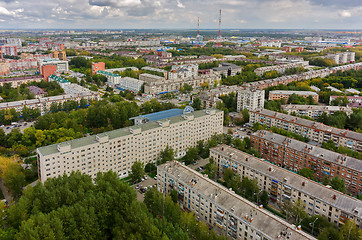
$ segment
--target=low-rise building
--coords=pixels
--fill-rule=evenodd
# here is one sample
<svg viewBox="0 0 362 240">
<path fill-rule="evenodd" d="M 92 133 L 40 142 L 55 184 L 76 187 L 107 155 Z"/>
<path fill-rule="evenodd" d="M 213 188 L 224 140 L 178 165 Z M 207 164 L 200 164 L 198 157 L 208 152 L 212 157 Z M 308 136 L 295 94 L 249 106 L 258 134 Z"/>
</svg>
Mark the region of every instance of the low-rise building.
<svg viewBox="0 0 362 240">
<path fill-rule="evenodd" d="M 164 164 L 157 167 L 157 188 L 161 193 L 168 194 L 173 190 L 177 190 L 178 200 L 181 208 L 191 211 L 195 214 L 198 220 L 203 221 L 219 233 L 234 239 L 252 240 L 257 239 L 267 240 L 282 239 L 296 240 L 305 239 L 316 239 L 300 230 L 300 226 L 291 225 L 284 220 L 243 198 L 234 192 L 215 182 L 203 175 L 177 161 L 173 161 Z"/>
<path fill-rule="evenodd" d="M 70 85 L 72 83 L 67 80 L 61 77 L 55 75 L 51 75 L 48 77 L 48 81 L 51 82 L 53 81 L 57 82 L 63 89 L 66 85 Z"/>
<path fill-rule="evenodd" d="M 169 80 L 180 79 L 185 79 L 198 76 L 198 64 L 188 64 L 184 65 L 173 65 L 171 69 L 168 73 L 168 78 Z"/>
<path fill-rule="evenodd" d="M 342 91 L 332 86 L 329 86 L 325 88 L 328 89 L 332 92 L 342 93 Z"/>
<path fill-rule="evenodd" d="M 345 94 L 354 94 L 359 95 L 361 92 L 357 90 L 352 88 L 349 88 L 345 90 Z"/>
<path fill-rule="evenodd" d="M 47 92 L 40 88 L 41 87 L 35 86 L 28 86 L 29 92 L 34 95 L 35 98 L 41 98 L 45 96 Z"/>
<path fill-rule="evenodd" d="M 239 112 L 243 110 L 245 108 L 248 110 L 255 110 L 264 108 L 265 94 L 265 90 L 249 89 L 238 90 L 237 101 L 237 111 Z"/>
<path fill-rule="evenodd" d="M 184 113 L 178 116 L 169 117 L 162 112 L 158 113 L 163 116 L 162 119 L 145 123 L 137 126 L 132 126 L 82 138 L 43 147 L 37 149 L 38 163 L 38 170 L 40 181 L 44 182 L 49 178 L 53 178 L 76 171 L 89 175 L 93 178 L 100 172 L 114 171 L 121 177 L 126 177 L 135 161 L 140 161 L 146 164 L 150 162 L 154 162 L 160 157 L 160 153 L 168 146 L 172 148 L 177 154 L 177 157 L 182 157 L 186 152 L 189 147 L 196 146 L 198 141 L 203 140 L 207 140 L 215 134 L 221 134 L 223 123 L 223 111 L 212 109 L 198 111 Z"/>
<path fill-rule="evenodd" d="M 281 107 L 283 111 L 285 111 L 289 114 L 295 113 L 296 114 L 300 116 L 306 116 L 317 119 L 318 117 L 324 113 L 332 115 L 333 114 L 338 111 L 342 111 L 346 113 L 348 117 L 353 112 L 351 108 L 347 106 L 348 107 L 340 106 L 333 106 L 313 105 L 305 105 L 289 104 L 287 105 L 282 105 Z"/>
<path fill-rule="evenodd" d="M 333 100 L 337 99 L 338 98 L 344 98 L 346 97 L 349 103 L 362 103 L 362 96 L 330 96 L 330 100 L 329 104 L 331 104 Z"/>
<path fill-rule="evenodd" d="M 337 73 L 338 71 L 345 72 L 343 71 L 353 70 L 351 69 L 358 71 L 356 70 L 362 69 L 362 62 L 358 62 L 360 63 L 357 63 L 345 65 L 329 68 L 318 70 L 312 70 L 300 74 L 296 74 L 292 75 L 279 77 L 277 78 L 264 80 L 260 81 L 245 83 L 244 82 L 243 87 L 250 88 L 256 88 L 261 90 L 262 89 L 273 86 L 277 86 L 281 84 L 287 85 L 288 83 L 296 81 L 301 81 L 314 78 L 321 77 L 325 77 L 331 74 L 332 73 Z"/>
<path fill-rule="evenodd" d="M 314 100 L 316 102 L 318 102 L 319 96 L 317 93 L 310 91 L 299 91 L 281 90 L 274 90 L 269 92 L 269 100 L 278 100 L 285 99 L 286 103 L 287 102 L 290 96 L 294 94 L 306 98 L 311 96 Z"/>
<path fill-rule="evenodd" d="M 251 135 L 251 143 L 254 148 L 258 150 L 263 158 L 279 166 L 293 171 L 297 171 L 303 168 L 308 168 L 313 170 L 316 178 L 321 182 L 324 177 L 331 178 L 337 176 L 345 180 L 347 188 L 355 195 L 362 193 L 362 167 L 361 160 L 337 153 L 311 144 L 306 143 L 268 131 L 258 131 Z"/>
<path fill-rule="evenodd" d="M 12 78 L 6 78 L 0 79 L 0 86 L 5 86 L 5 84 L 10 84 L 12 88 L 16 88 L 21 86 L 23 84 L 27 84 L 33 82 L 40 82 L 43 80 L 43 76 L 39 75 L 35 75 L 37 76 L 18 77 Z"/>
<path fill-rule="evenodd" d="M 107 78 L 107 81 L 117 85 L 118 84 L 120 84 L 121 80 L 121 76 L 113 73 L 111 72 L 101 70 L 97 70 L 96 73 L 104 76 Z"/>
<path fill-rule="evenodd" d="M 230 76 L 234 76 L 241 72 L 242 71 L 242 67 L 236 65 L 231 63 L 221 62 L 218 67 L 214 67 L 213 70 L 213 72 L 217 73 L 226 77 Z"/>
<path fill-rule="evenodd" d="M 338 146 L 348 147 L 352 150 L 357 151 L 362 151 L 362 134 L 357 132 L 352 131 L 328 126 L 322 123 L 317 122 L 273 111 L 262 109 L 264 110 L 253 111 L 249 111 L 250 117 L 250 123 L 253 124 L 258 122 L 269 127 L 273 126 L 307 137 L 312 141 L 321 144 L 326 141 L 331 140 Z"/>
<path fill-rule="evenodd" d="M 261 67 L 254 70 L 254 73 L 255 71 L 256 75 L 261 76 L 265 73 L 271 71 L 276 71 L 282 73 L 284 73 L 286 69 L 301 67 L 305 67 L 309 66 L 309 61 L 302 61 L 298 62 L 284 64 L 271 66 Z"/>
<path fill-rule="evenodd" d="M 117 88 L 121 89 L 122 90 L 129 90 L 136 93 L 140 91 L 144 83 L 145 82 L 134 78 L 128 77 L 122 77 L 124 78 L 120 78 L 119 85 L 118 83 Z"/>
<path fill-rule="evenodd" d="M 242 89 L 241 88 L 240 86 L 235 85 L 229 86 L 224 85 L 208 90 L 201 91 L 199 94 L 192 96 L 192 102 L 195 98 L 199 98 L 201 101 L 201 106 L 204 108 L 215 108 L 217 103 L 218 102 L 222 101 L 219 97 L 223 95 L 227 95 L 233 92 L 237 95 L 238 91 Z"/>
<path fill-rule="evenodd" d="M 299 199 L 305 204 L 305 211 L 310 215 L 321 215 L 326 217 L 329 221 L 338 224 L 343 224 L 346 220 L 351 219 L 355 221 L 358 226 L 362 227 L 362 216 L 361 201 L 357 199 L 323 185 L 290 171 L 277 166 L 268 162 L 226 145 L 221 145 L 210 149 L 210 157 L 212 157 L 218 169 L 219 175 L 222 175 L 226 169 L 231 169 L 237 173 L 242 178 L 246 177 L 252 180 L 257 180 L 259 189 L 268 192 L 269 196 L 272 201 L 277 203 L 290 202 L 293 204 Z"/>
<path fill-rule="evenodd" d="M 203 75 L 195 77 L 184 78 L 174 79 L 166 79 L 163 77 L 145 73 L 139 75 L 139 79 L 145 82 L 144 92 L 147 94 L 160 94 L 177 91 L 186 83 L 195 88 L 199 88 L 202 84 L 206 83 L 210 86 L 216 84 L 218 85 L 222 77 L 218 74 L 211 74 Z"/>
</svg>

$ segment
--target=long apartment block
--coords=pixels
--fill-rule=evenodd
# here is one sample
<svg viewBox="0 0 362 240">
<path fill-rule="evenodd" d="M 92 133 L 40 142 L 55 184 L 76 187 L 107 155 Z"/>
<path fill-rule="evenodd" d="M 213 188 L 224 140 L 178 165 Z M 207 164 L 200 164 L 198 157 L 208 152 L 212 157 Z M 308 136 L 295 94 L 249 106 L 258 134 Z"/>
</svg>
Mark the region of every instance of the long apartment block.
<svg viewBox="0 0 362 240">
<path fill-rule="evenodd" d="M 95 177 L 98 172 L 105 172 L 111 170 L 119 174 L 120 178 L 127 176 L 133 163 L 138 160 L 145 164 L 156 161 L 159 157 L 160 153 L 168 146 L 172 147 L 179 157 L 183 156 L 188 148 L 196 145 L 198 141 L 209 139 L 213 134 L 222 134 L 223 120 L 223 111 L 212 109 L 204 110 L 186 113 L 182 113 L 178 116 L 168 117 L 161 112 L 158 113 L 164 118 L 136 126 L 128 127 L 82 138 L 43 147 L 37 149 L 38 167 L 38 172 L 41 182 L 45 182 L 49 178 L 53 178 L 76 171 Z"/>
<path fill-rule="evenodd" d="M 256 111 L 250 111 L 250 123 L 260 123 L 269 127 L 274 126 L 307 137 L 312 141 L 321 144 L 326 141 L 331 140 L 338 146 L 348 147 L 352 150 L 362 152 L 362 134 L 352 131 L 328 126 L 322 123 L 317 122 L 301 118 L 286 114 L 280 113 L 265 109 Z"/>
<path fill-rule="evenodd" d="M 286 239 L 292 240 L 309 239 L 316 239 L 305 233 L 295 226 L 278 217 L 236 194 L 232 191 L 209 179 L 205 176 L 176 161 L 172 161 L 157 167 L 157 187 L 160 192 L 167 194 L 174 190 L 178 191 L 178 201 L 181 207 L 193 212 L 199 220 L 204 222 L 215 229 L 216 231 L 233 239 L 241 239 L 252 240 L 256 239 L 263 240 Z"/>
<path fill-rule="evenodd" d="M 250 179 L 256 179 L 258 183 L 259 189 L 267 191 L 270 197 L 273 202 L 280 202 L 289 201 L 294 204 L 298 199 L 302 200 L 305 205 L 305 211 L 310 215 L 321 215 L 326 217 L 331 222 L 338 224 L 344 223 L 347 219 L 353 219 L 362 228 L 362 202 L 357 199 L 330 188 L 292 172 L 255 157 L 226 145 L 220 145 L 210 150 L 210 156 L 214 159 L 219 171 L 219 175 L 223 174 L 224 170 L 228 168 L 234 171 L 242 177 L 247 177 Z"/>
<path fill-rule="evenodd" d="M 251 135 L 251 145 L 260 152 L 261 156 L 267 160 L 281 167 L 296 171 L 305 168 L 312 169 L 315 173 L 315 178 L 321 180 L 325 177 L 332 178 L 335 176 L 339 176 L 340 178 L 344 179 L 349 190 L 355 194 L 362 193 L 362 161 L 358 159 L 334 152 L 311 144 L 309 144 L 268 131 L 257 131 Z"/>
<path fill-rule="evenodd" d="M 333 114 L 338 111 L 342 111 L 346 113 L 348 116 L 353 113 L 353 109 L 347 106 L 332 106 L 312 105 L 303 105 L 293 104 L 289 104 L 287 105 L 283 105 L 281 106 L 282 110 L 287 112 L 289 114 L 294 113 L 301 116 L 307 116 L 313 118 L 317 118 L 324 113 L 329 114 Z"/>
</svg>

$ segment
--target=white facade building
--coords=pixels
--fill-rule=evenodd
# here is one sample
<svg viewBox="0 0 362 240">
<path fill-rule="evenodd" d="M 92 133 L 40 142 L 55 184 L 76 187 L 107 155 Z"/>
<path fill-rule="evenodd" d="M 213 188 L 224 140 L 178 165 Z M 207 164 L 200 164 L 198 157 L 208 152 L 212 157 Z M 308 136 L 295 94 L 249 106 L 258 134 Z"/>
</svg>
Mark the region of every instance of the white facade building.
<svg viewBox="0 0 362 240">
<path fill-rule="evenodd" d="M 170 71 L 169 73 L 168 71 L 168 79 L 172 80 L 177 79 L 184 79 L 192 77 L 197 77 L 198 75 L 198 64 L 188 64 L 186 65 L 173 65 Z"/>
<path fill-rule="evenodd" d="M 177 190 L 178 201 L 182 209 L 186 209 L 193 212 L 199 221 L 203 221 L 209 226 L 213 227 L 218 233 L 230 237 L 230 239 L 255 240 L 273 240 L 277 239 L 302 240 L 316 240 L 313 236 L 307 234 L 298 227 L 289 223 L 266 210 L 243 198 L 231 190 L 211 180 L 205 176 L 177 161 L 173 161 L 164 164 L 157 167 L 157 188 L 161 193 L 168 194 L 173 190 Z"/>
<path fill-rule="evenodd" d="M 122 79 L 121 77 L 118 86 L 118 87 L 123 90 L 128 90 L 132 91 L 136 93 L 140 91 L 142 86 L 144 83 L 144 81 L 129 77 L 123 77 Z"/>
<path fill-rule="evenodd" d="M 105 172 L 111 170 L 117 173 L 121 177 L 127 176 L 134 162 L 138 160 L 146 164 L 150 162 L 155 162 L 159 157 L 160 153 L 169 145 L 177 154 L 176 158 L 184 155 L 189 147 L 196 146 L 197 142 L 201 140 L 207 140 L 215 134 L 221 134 L 223 123 L 223 112 L 219 110 L 209 109 L 189 113 L 185 113 L 181 115 L 150 122 L 141 125 L 128 127 L 69 141 L 42 147 L 37 149 L 38 163 L 38 171 L 41 182 L 45 182 L 49 178 L 57 177 L 65 174 L 69 174 L 73 171 L 79 171 L 84 174 L 87 174 L 94 178 L 98 172 Z"/>
<path fill-rule="evenodd" d="M 237 111 L 239 112 L 243 110 L 245 108 L 249 110 L 253 110 L 262 109 L 264 108 L 265 96 L 265 91 L 263 90 L 258 90 L 256 89 L 252 90 L 248 89 L 238 90 L 237 101 Z"/>
</svg>

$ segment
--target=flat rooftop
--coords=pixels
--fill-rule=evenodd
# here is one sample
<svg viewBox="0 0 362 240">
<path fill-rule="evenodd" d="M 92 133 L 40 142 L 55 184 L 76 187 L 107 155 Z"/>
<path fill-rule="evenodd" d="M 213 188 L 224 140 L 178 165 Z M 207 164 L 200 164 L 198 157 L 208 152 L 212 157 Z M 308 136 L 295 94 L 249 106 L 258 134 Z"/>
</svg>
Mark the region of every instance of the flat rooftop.
<svg viewBox="0 0 362 240">
<path fill-rule="evenodd" d="M 292 232 L 289 239 L 291 240 L 310 239 L 316 239 L 300 230 L 297 230 L 295 226 L 288 223 L 282 219 L 263 209 L 258 208 L 255 204 L 245 199 L 217 183 L 205 177 L 201 174 L 182 164 L 176 161 L 172 161 L 159 166 L 158 169 L 162 169 L 168 173 L 170 178 L 171 177 L 186 184 L 196 192 L 215 202 L 217 206 L 231 213 L 243 221 L 246 221 L 248 225 L 260 231 L 265 235 L 269 236 L 272 239 L 276 239 L 279 234 L 283 231 Z M 253 219 L 251 222 L 245 219 L 246 216 Z"/>
<path fill-rule="evenodd" d="M 315 92 L 309 91 L 297 91 L 281 90 L 272 90 L 274 91 L 270 91 L 269 94 L 277 94 L 290 95 L 294 94 L 299 95 L 319 95 Z"/>
<path fill-rule="evenodd" d="M 261 173 L 278 182 L 283 182 L 283 184 L 291 186 L 299 191 L 315 197 L 322 201 L 342 210 L 359 218 L 362 218 L 362 201 L 325 186 L 307 178 L 258 158 L 236 149 L 226 145 L 220 145 L 209 150 L 216 153 L 217 153 L 253 169 L 257 172 Z M 248 157 L 248 161 L 244 160 Z"/>
<path fill-rule="evenodd" d="M 183 114 L 183 109 L 170 109 L 165 111 L 157 112 L 153 113 L 139 116 L 131 118 L 130 118 L 131 120 L 139 118 L 144 118 L 149 120 L 150 121 L 156 121 L 172 117 L 179 116 Z"/>
<path fill-rule="evenodd" d="M 331 127 L 322 123 L 297 117 L 290 115 L 273 111 L 265 109 L 261 109 L 263 110 L 253 111 L 251 109 L 250 113 L 254 113 L 272 118 L 278 119 L 284 121 L 299 125 L 314 129 L 318 131 L 322 131 L 326 132 L 347 138 L 358 141 L 362 141 L 362 134 L 360 133 L 348 130 Z"/>
</svg>

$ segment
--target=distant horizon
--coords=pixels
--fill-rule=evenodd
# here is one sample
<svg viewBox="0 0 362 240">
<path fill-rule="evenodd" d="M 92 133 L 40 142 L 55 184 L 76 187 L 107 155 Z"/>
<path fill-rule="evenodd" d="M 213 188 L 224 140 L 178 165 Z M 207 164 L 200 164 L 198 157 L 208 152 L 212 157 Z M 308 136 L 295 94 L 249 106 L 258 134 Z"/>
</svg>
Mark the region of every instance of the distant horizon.
<svg viewBox="0 0 362 240">
<path fill-rule="evenodd" d="M 25 30 L 54 30 L 61 31 L 68 30 L 66 31 L 73 30 L 83 31 L 88 30 L 142 30 L 193 30 L 197 31 L 197 28 L 184 28 L 180 27 L 178 28 L 0 28 L 0 31 L 8 31 L 12 30 L 16 31 Z M 341 29 L 325 28 L 323 29 L 313 28 L 262 28 L 221 28 L 221 30 L 230 31 L 249 31 L 253 30 L 258 31 L 262 30 L 271 31 L 278 31 L 276 30 L 289 31 L 295 30 L 302 31 L 342 31 L 357 32 L 362 31 L 362 27 L 361 29 Z M 198 30 L 218 31 L 218 28 L 201 28 Z"/>
</svg>

